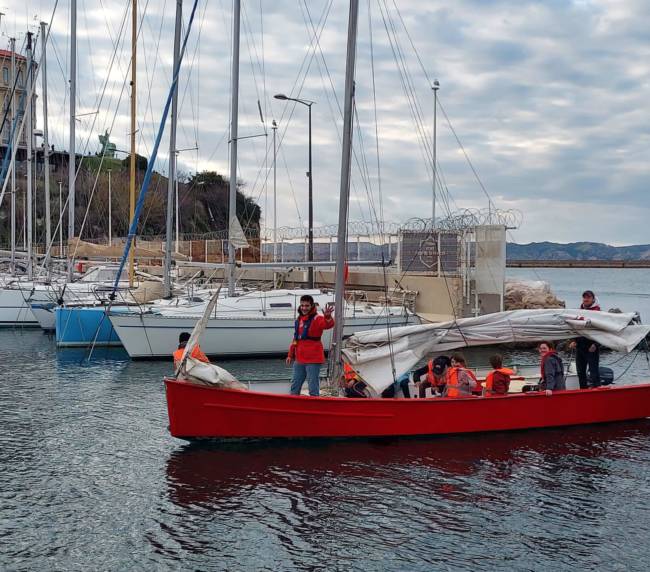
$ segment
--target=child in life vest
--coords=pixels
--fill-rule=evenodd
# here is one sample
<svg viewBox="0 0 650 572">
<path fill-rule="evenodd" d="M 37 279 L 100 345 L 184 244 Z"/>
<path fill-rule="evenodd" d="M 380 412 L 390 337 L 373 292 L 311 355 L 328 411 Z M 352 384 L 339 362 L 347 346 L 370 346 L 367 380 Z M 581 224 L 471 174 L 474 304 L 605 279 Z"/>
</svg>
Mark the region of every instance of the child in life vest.
<svg viewBox="0 0 650 572">
<path fill-rule="evenodd" d="M 503 367 L 502 355 L 495 354 L 488 359 L 493 369 L 486 377 L 485 385 L 483 391 L 483 395 L 487 396 L 500 395 L 506 395 L 509 390 L 512 375 L 515 374 L 513 370 Z"/>
<path fill-rule="evenodd" d="M 451 355 L 451 367 L 447 368 L 446 381 L 445 397 L 453 398 L 466 397 L 482 393 L 482 388 L 480 383 L 472 371 L 467 368 L 466 362 L 464 356 L 459 353 Z"/>
</svg>

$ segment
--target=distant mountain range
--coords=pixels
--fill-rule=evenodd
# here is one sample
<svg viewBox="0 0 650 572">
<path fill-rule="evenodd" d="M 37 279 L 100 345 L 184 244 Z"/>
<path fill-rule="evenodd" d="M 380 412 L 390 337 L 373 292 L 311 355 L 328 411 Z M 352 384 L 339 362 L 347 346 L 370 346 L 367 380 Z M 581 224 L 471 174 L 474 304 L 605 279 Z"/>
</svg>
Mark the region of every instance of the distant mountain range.
<svg viewBox="0 0 650 572">
<path fill-rule="evenodd" d="M 646 260 L 650 259 L 650 244 L 625 246 L 617 247 L 601 243 L 587 242 L 579 242 L 566 244 L 549 242 L 540 242 L 525 244 L 508 243 L 506 251 L 508 260 Z"/>
</svg>

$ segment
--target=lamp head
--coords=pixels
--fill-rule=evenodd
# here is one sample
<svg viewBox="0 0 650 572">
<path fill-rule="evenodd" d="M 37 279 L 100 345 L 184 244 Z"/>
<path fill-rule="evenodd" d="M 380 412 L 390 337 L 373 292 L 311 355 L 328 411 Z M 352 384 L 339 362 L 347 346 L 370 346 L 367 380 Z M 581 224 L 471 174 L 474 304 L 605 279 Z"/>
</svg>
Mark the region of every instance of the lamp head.
<svg viewBox="0 0 650 572">
<path fill-rule="evenodd" d="M 289 98 L 284 94 L 277 94 L 273 96 L 275 97 L 273 98 L 280 100 L 286 100 Z"/>
</svg>

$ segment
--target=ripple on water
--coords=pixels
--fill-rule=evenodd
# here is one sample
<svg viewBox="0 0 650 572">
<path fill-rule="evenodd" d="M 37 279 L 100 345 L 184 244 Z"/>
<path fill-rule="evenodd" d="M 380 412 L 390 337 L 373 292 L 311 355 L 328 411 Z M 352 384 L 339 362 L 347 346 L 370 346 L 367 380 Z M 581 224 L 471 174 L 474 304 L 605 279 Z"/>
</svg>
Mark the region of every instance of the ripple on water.
<svg viewBox="0 0 650 572">
<path fill-rule="evenodd" d="M 162 377 L 170 368 L 167 362 L 128 362 L 119 352 L 101 351 L 90 364 L 79 365 L 84 352 L 55 354 L 51 340 L 37 332 L 0 332 L 0 356 L 17 370 L 0 388 L 0 569 L 107 570 L 139 569 L 262 570 L 505 570 L 644 569 L 650 556 L 647 539 L 650 535 L 650 423 L 436 439 L 187 445 L 168 437 Z M 276 361 L 234 362 L 231 369 L 252 374 L 275 366 Z M 645 372 L 639 367 L 630 373 L 640 378 Z"/>
</svg>

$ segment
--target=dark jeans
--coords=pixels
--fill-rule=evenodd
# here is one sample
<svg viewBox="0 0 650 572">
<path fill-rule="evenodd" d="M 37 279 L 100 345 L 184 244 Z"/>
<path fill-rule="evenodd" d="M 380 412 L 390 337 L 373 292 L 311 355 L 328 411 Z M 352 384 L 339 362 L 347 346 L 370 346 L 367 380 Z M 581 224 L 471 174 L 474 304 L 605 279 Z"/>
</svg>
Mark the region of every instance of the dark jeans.
<svg viewBox="0 0 650 572">
<path fill-rule="evenodd" d="M 590 387 L 600 387 L 599 365 L 599 349 L 596 345 L 596 352 L 589 352 L 588 347 L 584 348 L 578 348 L 576 352 L 576 367 L 581 390 Z"/>
</svg>

